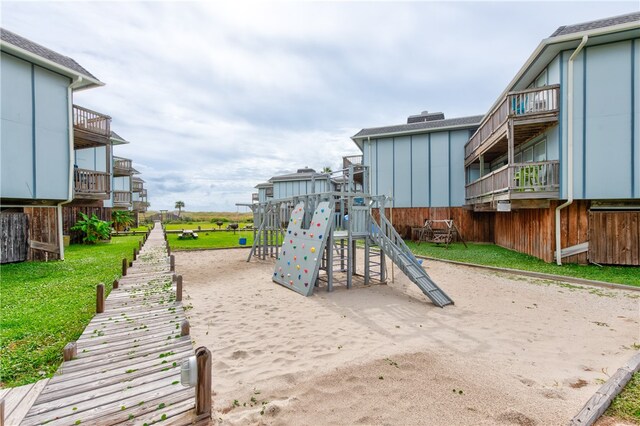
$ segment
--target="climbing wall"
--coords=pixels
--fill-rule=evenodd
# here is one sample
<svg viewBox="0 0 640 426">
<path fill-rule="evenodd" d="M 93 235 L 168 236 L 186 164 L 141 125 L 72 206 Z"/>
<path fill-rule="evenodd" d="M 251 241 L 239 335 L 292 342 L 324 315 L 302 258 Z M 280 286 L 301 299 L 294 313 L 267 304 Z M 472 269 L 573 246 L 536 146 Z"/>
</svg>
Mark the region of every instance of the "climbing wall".
<svg viewBox="0 0 640 426">
<path fill-rule="evenodd" d="M 323 251 L 327 240 L 326 236 L 331 228 L 331 219 L 333 215 L 333 208 L 329 208 L 329 202 L 321 202 L 313 213 L 313 217 L 310 223 L 309 229 L 303 229 L 304 203 L 299 203 L 293 210 L 273 275 L 273 281 L 306 296 L 310 296 L 313 292 L 314 284 L 317 278 Z"/>
</svg>

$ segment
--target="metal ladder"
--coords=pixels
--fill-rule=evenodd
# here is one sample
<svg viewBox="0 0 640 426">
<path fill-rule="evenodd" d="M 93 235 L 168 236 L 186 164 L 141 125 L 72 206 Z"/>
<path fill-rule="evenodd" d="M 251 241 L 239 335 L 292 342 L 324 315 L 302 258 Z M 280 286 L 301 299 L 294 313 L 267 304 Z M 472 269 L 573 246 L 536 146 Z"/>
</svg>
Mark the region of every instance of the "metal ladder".
<svg viewBox="0 0 640 426">
<path fill-rule="evenodd" d="M 421 265 L 399 235 L 385 217 L 381 215 L 378 228 L 371 230 L 371 238 L 384 252 L 422 291 L 435 305 L 442 307 L 454 303 L 452 299 L 441 289 L 437 286 L 424 270 Z M 375 220 L 372 216 L 372 220 L 375 224 Z"/>
</svg>

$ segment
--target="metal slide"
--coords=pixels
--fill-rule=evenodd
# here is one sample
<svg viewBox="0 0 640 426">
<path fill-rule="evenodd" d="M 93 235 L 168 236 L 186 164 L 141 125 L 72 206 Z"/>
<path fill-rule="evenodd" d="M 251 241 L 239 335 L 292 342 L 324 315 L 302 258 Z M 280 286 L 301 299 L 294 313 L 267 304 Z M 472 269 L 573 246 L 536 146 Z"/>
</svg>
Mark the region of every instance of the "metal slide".
<svg viewBox="0 0 640 426">
<path fill-rule="evenodd" d="M 390 257 L 397 266 L 409 277 L 436 306 L 443 307 L 450 304 L 454 304 L 453 300 L 441 289 L 437 286 L 424 270 L 421 265 L 400 236 L 386 218 L 380 217 L 379 226 L 371 230 L 370 236 L 386 255 Z M 376 220 L 372 217 L 372 223 L 376 223 Z"/>
</svg>

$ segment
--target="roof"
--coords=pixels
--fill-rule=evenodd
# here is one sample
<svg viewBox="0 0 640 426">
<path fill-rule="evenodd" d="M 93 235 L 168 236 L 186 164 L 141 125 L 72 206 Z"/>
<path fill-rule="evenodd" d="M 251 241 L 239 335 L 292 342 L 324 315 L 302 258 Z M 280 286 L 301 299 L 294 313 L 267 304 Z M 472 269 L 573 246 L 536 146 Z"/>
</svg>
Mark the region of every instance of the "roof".
<svg viewBox="0 0 640 426">
<path fill-rule="evenodd" d="M 564 35 L 575 33 L 622 24 L 636 21 L 640 21 L 640 12 L 633 13 L 622 15 L 596 20 L 577 24 L 559 27 L 550 37 L 554 37 Z"/>
<path fill-rule="evenodd" d="M 14 52 L 19 56 L 30 56 L 19 53 L 27 52 L 43 59 L 48 62 L 58 66 L 67 71 L 72 71 L 64 74 L 73 74 L 84 77 L 90 81 L 91 85 L 104 85 L 101 81 L 72 58 L 65 56 L 1 27 L 0 30 L 0 38 L 4 48 L 6 44 L 19 49 Z"/>
<path fill-rule="evenodd" d="M 482 119 L 484 115 L 471 116 L 455 118 L 414 123 L 363 129 L 351 138 L 354 139 L 372 136 L 378 136 L 393 135 L 407 133 L 416 133 L 427 132 L 442 129 L 456 127 L 466 127 L 471 128 L 478 125 Z"/>
<path fill-rule="evenodd" d="M 268 188 L 273 187 L 273 184 L 270 182 L 262 182 L 264 183 L 260 183 L 253 188 L 256 188 L 258 189 L 263 188 Z"/>
<path fill-rule="evenodd" d="M 289 174 L 275 176 L 270 179 L 271 182 L 286 181 L 307 180 L 311 180 L 312 178 L 319 179 L 329 179 L 329 175 L 327 174 L 315 172 L 314 170 L 310 172 L 300 172 Z"/>
<path fill-rule="evenodd" d="M 128 144 L 129 142 L 115 132 L 111 130 L 110 139 L 112 143 L 113 144 L 117 144 L 115 145 L 122 144 Z"/>
</svg>

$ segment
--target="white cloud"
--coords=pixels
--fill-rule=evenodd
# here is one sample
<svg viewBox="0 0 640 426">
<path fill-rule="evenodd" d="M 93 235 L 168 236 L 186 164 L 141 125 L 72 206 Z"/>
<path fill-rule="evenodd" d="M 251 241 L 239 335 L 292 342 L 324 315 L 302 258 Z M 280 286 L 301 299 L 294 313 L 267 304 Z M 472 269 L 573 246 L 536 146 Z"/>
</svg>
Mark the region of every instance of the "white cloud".
<svg viewBox="0 0 640 426">
<path fill-rule="evenodd" d="M 2 26 L 76 60 L 108 85 L 103 88 L 76 93 L 75 102 L 113 116 L 113 128 L 132 143 L 115 148 L 118 155 L 132 158 L 147 184 L 152 209 L 172 208 L 176 199 L 184 200 L 188 210 L 235 210 L 235 202 L 248 202 L 254 185 L 280 172 L 290 172 L 302 166 L 339 168 L 342 156 L 358 151 L 349 137 L 362 127 L 402 123 L 407 116 L 426 109 L 442 111 L 449 117 L 484 113 L 540 41 L 560 26 L 637 10 L 637 2 L 491 2 L 418 2 L 414 3 L 282 2 L 1 2 Z"/>
</svg>

